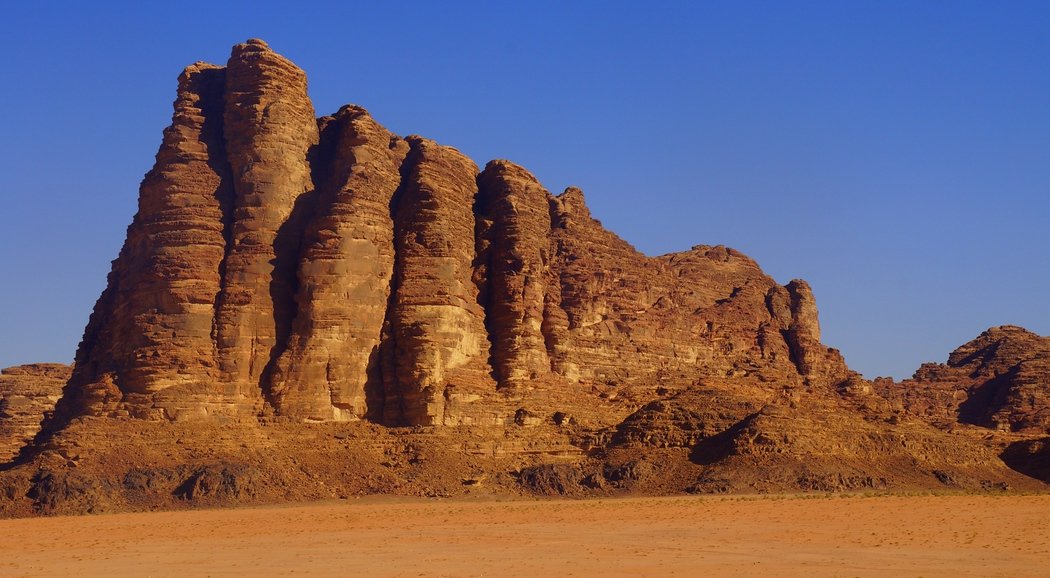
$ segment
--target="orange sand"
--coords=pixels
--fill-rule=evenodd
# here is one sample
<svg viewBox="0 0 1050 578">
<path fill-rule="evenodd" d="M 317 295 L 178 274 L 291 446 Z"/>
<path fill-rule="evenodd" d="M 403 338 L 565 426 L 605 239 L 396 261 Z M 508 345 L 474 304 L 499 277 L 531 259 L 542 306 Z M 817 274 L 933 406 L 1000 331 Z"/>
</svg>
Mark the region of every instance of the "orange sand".
<svg viewBox="0 0 1050 578">
<path fill-rule="evenodd" d="M 688 497 L 561 501 L 362 500 L 297 506 L 12 520 L 0 521 L 0 576 L 77 575 L 122 576 L 356 575 L 361 576 L 820 576 L 1050 576 L 1050 496 L 981 497 L 977 496 L 855 497 Z"/>
</svg>

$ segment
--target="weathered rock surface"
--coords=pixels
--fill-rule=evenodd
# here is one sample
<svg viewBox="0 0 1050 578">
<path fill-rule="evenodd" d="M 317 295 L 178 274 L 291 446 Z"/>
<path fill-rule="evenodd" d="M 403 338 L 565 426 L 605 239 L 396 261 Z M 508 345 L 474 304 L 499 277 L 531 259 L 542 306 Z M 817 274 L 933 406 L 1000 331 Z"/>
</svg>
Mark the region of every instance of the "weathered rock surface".
<svg viewBox="0 0 1050 578">
<path fill-rule="evenodd" d="M 478 300 L 478 288 L 473 279 L 476 182 L 478 170 L 474 163 L 454 149 L 419 137 L 409 137 L 411 148 L 403 168 L 403 181 L 394 215 L 395 268 L 391 301 L 388 312 L 389 334 L 384 357 L 385 422 L 406 425 L 442 425 L 452 419 L 445 416 L 445 403 L 453 387 L 489 382 L 487 362 L 489 345 L 484 325 L 485 312 Z"/>
<path fill-rule="evenodd" d="M 302 232 L 314 198 L 299 199 L 314 189 L 308 157 L 319 138 L 312 104 L 307 94 L 306 76 L 298 67 L 268 48 L 264 42 L 255 40 L 235 46 L 227 66 L 223 128 L 234 193 L 232 208 L 228 216 L 230 246 L 225 258 L 222 292 L 214 302 L 216 346 L 222 378 L 238 396 L 252 397 L 269 391 L 269 369 L 287 341 L 294 316 L 295 272 Z"/>
<path fill-rule="evenodd" d="M 930 420 L 944 427 L 959 422 L 1007 431 L 1037 434 L 1050 432 L 1050 337 L 1042 337 L 1017 326 L 1002 326 L 988 329 L 975 339 L 957 348 L 944 364 L 928 363 L 919 368 L 911 379 L 899 383 L 883 380 L 875 382 L 877 393 L 903 412 Z"/>
<path fill-rule="evenodd" d="M 77 354 L 73 378 L 59 409 L 62 418 L 88 413 L 131 413 L 141 418 L 178 419 L 179 409 L 189 404 L 201 409 L 223 402 L 222 390 L 215 387 L 219 376 L 213 338 L 215 304 L 221 290 L 224 255 L 227 248 L 224 224 L 233 199 L 229 168 L 224 155 L 222 112 L 226 70 L 198 62 L 181 74 L 172 125 L 166 129 L 154 168 L 146 176 L 141 187 L 138 213 L 128 230 L 126 242 L 110 273 L 108 286 L 95 307 Z M 154 406 L 154 395 L 171 387 L 178 391 L 171 406 Z"/>
<path fill-rule="evenodd" d="M 60 364 L 32 364 L 7 368 L 0 371 L 0 463 L 5 463 L 16 457 L 22 447 L 29 443 L 40 430 L 45 415 L 53 411 L 71 372 L 71 366 Z"/>
<path fill-rule="evenodd" d="M 371 417 L 377 417 L 383 400 L 379 353 L 394 269 L 394 229 L 390 206 L 401 181 L 399 171 L 410 145 L 376 123 L 363 108 L 347 106 L 333 117 L 322 119 L 321 153 L 329 166 L 320 178 L 317 215 L 307 228 L 298 267 L 297 311 L 288 343 L 273 373 L 272 388 L 275 403 L 281 414 L 311 420 L 348 420 L 364 418 L 372 407 Z"/>
<path fill-rule="evenodd" d="M 90 320 L 55 415 L 18 462 L 0 473 L 0 514 L 63 513 L 325 498 L 373 493 L 434 496 L 462 493 L 596 495 L 698 491 L 832 491 L 877 488 L 1041 489 L 1046 450 L 1031 434 L 1046 434 L 1050 421 L 1047 380 L 1048 340 L 1014 327 L 995 328 L 953 353 L 947 364 L 924 366 L 910 382 L 867 381 L 847 367 L 840 353 L 822 343 L 814 291 L 801 279 L 781 286 L 745 255 L 718 244 L 655 257 L 640 253 L 593 217 L 577 187 L 552 196 L 527 169 L 505 160 L 490 161 L 483 170 L 456 149 L 416 136 L 394 136 L 357 105 L 316 120 L 303 72 L 257 39 L 235 46 L 226 67 L 195 63 L 181 75 L 173 119 L 140 192 L 139 210 Z M 0 426 L 9 456 L 33 436 L 60 379 L 56 368 L 41 389 L 7 395 L 0 383 Z"/>
<path fill-rule="evenodd" d="M 507 161 L 491 161 L 478 178 L 479 192 L 477 201 L 478 223 L 477 229 L 479 270 L 478 275 L 482 283 L 481 301 L 487 304 L 487 323 L 492 342 L 492 361 L 494 373 L 501 387 L 522 387 L 530 380 L 551 373 L 552 369 L 548 347 L 553 347 L 553 340 L 544 335 L 549 265 L 551 258 L 551 196 L 533 176 L 521 167 Z"/>
<path fill-rule="evenodd" d="M 839 354 L 821 344 L 815 301 L 807 284 L 796 280 L 782 288 L 745 256 L 719 245 L 658 257 L 644 256 L 593 219 L 578 188 L 553 197 L 527 170 L 507 161 L 491 161 L 483 172 L 460 152 L 420 137 L 399 138 L 376 123 L 361 107 L 346 106 L 333 116 L 315 120 L 303 72 L 257 39 L 235 46 L 226 68 L 197 63 L 182 75 L 173 121 L 141 192 L 140 210 L 87 331 L 57 424 L 83 414 L 170 420 L 276 415 L 309 421 L 368 419 L 391 425 L 509 424 L 537 387 L 586 392 L 595 387 L 680 390 L 703 378 L 755 377 L 771 390 L 828 389 L 851 374 Z"/>
</svg>

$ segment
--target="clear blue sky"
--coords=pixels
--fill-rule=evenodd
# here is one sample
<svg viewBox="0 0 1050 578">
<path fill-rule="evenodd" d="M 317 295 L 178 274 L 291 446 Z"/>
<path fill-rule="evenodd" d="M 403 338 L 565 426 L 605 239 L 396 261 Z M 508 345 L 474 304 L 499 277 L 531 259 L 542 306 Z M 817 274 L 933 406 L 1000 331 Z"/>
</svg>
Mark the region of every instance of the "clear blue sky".
<svg viewBox="0 0 1050 578">
<path fill-rule="evenodd" d="M 178 72 L 196 59 L 224 63 L 233 44 L 257 36 L 307 70 L 317 112 L 328 113 L 349 102 L 363 105 L 394 132 L 421 134 L 458 148 L 482 164 L 492 158 L 509 158 L 531 169 L 554 192 L 572 184 L 583 188 L 596 217 L 648 255 L 681 250 L 696 244 L 726 244 L 751 255 L 782 284 L 798 276 L 813 284 L 827 343 L 842 350 L 851 366 L 867 375 L 907 376 L 923 361 L 944 361 L 949 351 L 993 324 L 1019 324 L 1046 336 L 1050 329 L 1050 2 L 909 1 L 905 2 L 709 2 L 335 3 L 308 6 L 290 2 L 10 3 L 0 27 L 4 71 L 0 107 L 5 112 L 0 143 L 0 268 L 0 367 L 26 362 L 69 361 L 135 210 L 137 190 L 170 119 Z"/>
</svg>

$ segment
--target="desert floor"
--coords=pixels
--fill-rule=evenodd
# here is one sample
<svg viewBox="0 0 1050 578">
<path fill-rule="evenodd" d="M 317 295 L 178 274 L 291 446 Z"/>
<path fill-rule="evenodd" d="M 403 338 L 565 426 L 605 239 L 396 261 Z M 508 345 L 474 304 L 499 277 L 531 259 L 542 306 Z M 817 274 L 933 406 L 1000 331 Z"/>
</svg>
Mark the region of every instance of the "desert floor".
<svg viewBox="0 0 1050 578">
<path fill-rule="evenodd" d="M 1031 496 L 974 496 L 690 497 L 536 501 L 367 499 L 306 505 L 0 521 L 0 575 L 188 576 L 293 575 L 423 576 L 909 576 L 1050 576 L 1050 495 Z"/>
</svg>

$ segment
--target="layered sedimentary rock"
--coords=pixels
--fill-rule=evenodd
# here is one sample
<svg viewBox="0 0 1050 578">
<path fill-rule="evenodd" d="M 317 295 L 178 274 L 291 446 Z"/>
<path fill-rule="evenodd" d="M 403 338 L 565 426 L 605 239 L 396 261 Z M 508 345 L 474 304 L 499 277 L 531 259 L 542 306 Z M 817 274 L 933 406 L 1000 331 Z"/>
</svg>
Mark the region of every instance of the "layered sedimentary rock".
<svg viewBox="0 0 1050 578">
<path fill-rule="evenodd" d="M 175 408 L 155 408 L 152 395 L 169 388 L 180 389 L 176 406 L 197 397 L 197 409 L 223 401 L 222 392 L 213 386 L 219 378 L 213 335 L 215 307 L 223 282 L 223 264 L 227 243 L 225 228 L 233 197 L 229 167 L 224 155 L 223 114 L 226 70 L 199 62 L 187 68 L 180 77 L 172 124 L 166 131 L 154 166 L 142 182 L 138 212 L 128 231 L 127 240 L 110 273 L 108 285 L 93 312 L 77 355 L 74 375 L 59 411 L 64 415 L 130 411 L 141 417 L 175 418 Z"/>
<path fill-rule="evenodd" d="M 1010 431 L 1030 433 L 1050 433 L 1050 337 L 1043 337 L 1016 326 L 992 327 L 951 353 L 946 363 L 928 363 L 919 368 L 911 379 L 898 383 L 878 379 L 874 384 L 877 393 L 908 414 L 919 416 L 944 426 L 959 422 Z"/>
<path fill-rule="evenodd" d="M 295 298 L 297 310 L 287 347 L 278 362 L 272 380 L 273 399 L 282 414 L 309 419 L 358 419 L 381 406 L 382 389 L 379 352 L 394 268 L 394 229 L 390 206 L 400 183 L 400 169 L 410 145 L 376 123 L 363 108 L 347 106 L 333 117 L 322 119 L 322 149 L 328 168 L 319 183 L 318 214 L 306 230 L 298 268 L 298 291 Z"/>
<path fill-rule="evenodd" d="M 22 448 L 18 463 L 0 471 L 0 514 L 65 513 L 344 496 L 384 492 L 434 496 L 467 492 L 483 484 L 497 493 L 597 495 L 683 492 L 835 490 L 869 488 L 1039 489 L 1046 478 L 1050 340 L 1013 327 L 994 328 L 952 354 L 947 364 L 926 365 L 908 382 L 868 381 L 849 370 L 839 352 L 822 344 L 814 292 L 802 279 L 780 285 L 740 252 L 715 244 L 655 257 L 642 254 L 594 219 L 578 187 L 553 195 L 525 168 L 501 159 L 479 166 L 455 149 L 417 136 L 395 136 L 356 105 L 315 120 L 304 73 L 259 40 L 235 46 L 226 67 L 195 63 L 180 76 L 173 120 L 140 190 L 139 208 L 76 354 L 75 370 L 42 434 L 35 433 L 61 382 L 61 367 L 11 371 L 0 377 L 0 448 L 9 457 Z"/>
<path fill-rule="evenodd" d="M 7 368 L 0 371 L 0 463 L 5 463 L 14 458 L 23 446 L 30 442 L 40 430 L 42 421 L 53 410 L 70 375 L 71 366 L 59 364 L 32 364 Z"/>
<path fill-rule="evenodd" d="M 291 290 L 306 205 L 296 211 L 298 197 L 313 188 L 307 155 L 317 140 L 317 127 L 302 71 L 258 40 L 235 46 L 226 68 L 198 62 L 181 74 L 172 125 L 166 131 L 154 166 L 142 183 L 138 211 L 81 343 L 73 378 L 59 410 L 59 422 L 82 413 L 121 414 L 160 419 L 185 419 L 216 414 L 256 414 L 263 406 L 266 370 L 286 340 L 294 309 Z"/>
<path fill-rule="evenodd" d="M 478 202 L 479 275 L 483 282 L 483 302 L 487 303 L 487 323 L 492 339 L 492 364 L 499 384 L 504 387 L 518 387 L 552 370 L 548 348 L 554 346 L 553 337 L 549 339 L 543 332 L 547 304 L 548 266 L 550 259 L 551 197 L 534 176 L 521 167 L 507 161 L 491 161 L 478 178 L 479 191 Z"/>
<path fill-rule="evenodd" d="M 578 188 L 553 197 L 528 170 L 507 161 L 491 161 L 483 171 L 458 151 L 420 137 L 399 138 L 380 126 L 361 107 L 346 106 L 333 116 L 315 119 L 303 71 L 258 40 L 236 45 L 225 68 L 197 63 L 182 75 L 172 124 L 141 190 L 140 209 L 87 330 L 57 424 L 83 413 L 170 420 L 271 414 L 312 421 L 368 419 L 391 425 L 511 424 L 520 411 L 557 397 L 550 388 L 584 392 L 596 387 L 684 390 L 702 379 L 748 378 L 781 392 L 806 387 L 828 388 L 850 375 L 840 355 L 821 344 L 813 294 L 802 280 L 780 287 L 747 257 L 724 247 L 698 246 L 686 252 L 651 258 L 640 253 L 593 219 Z"/>
<path fill-rule="evenodd" d="M 391 299 L 388 311 L 388 338 L 384 352 L 385 422 L 397 424 L 441 424 L 445 422 L 445 401 L 451 394 L 450 388 L 490 382 L 487 364 L 489 345 L 484 323 L 485 312 L 478 300 L 479 290 L 472 275 L 476 256 L 474 203 L 477 193 L 477 166 L 455 149 L 418 137 L 409 137 L 411 149 L 405 161 L 402 184 L 394 214 L 394 238 L 396 257 Z"/>
<path fill-rule="evenodd" d="M 312 104 L 307 95 L 306 75 L 291 62 L 269 49 L 264 42 L 256 40 L 235 46 L 227 67 L 223 121 L 227 158 L 230 165 L 234 195 L 229 221 L 230 246 L 225 259 L 222 291 L 216 302 L 215 332 L 218 358 L 223 380 L 239 395 L 255 395 L 261 382 L 264 392 L 269 388 L 267 371 L 287 340 L 294 316 L 295 274 L 301 236 L 314 199 L 299 199 L 314 188 L 308 156 L 319 138 Z"/>
<path fill-rule="evenodd" d="M 564 338 L 571 342 L 562 361 L 582 380 L 615 383 L 648 382 L 671 384 L 707 377 L 752 377 L 788 388 L 798 387 L 811 377 L 815 385 L 828 386 L 850 375 L 839 353 L 820 344 L 815 305 L 807 285 L 798 280 L 783 288 L 762 272 L 755 262 L 738 252 L 721 246 L 698 246 L 689 251 L 652 258 L 643 255 L 592 218 L 578 189 L 570 189 L 553 200 L 553 267 L 560 291 L 556 301 L 568 320 Z M 778 296 L 784 296 L 784 307 L 779 306 Z"/>
</svg>

